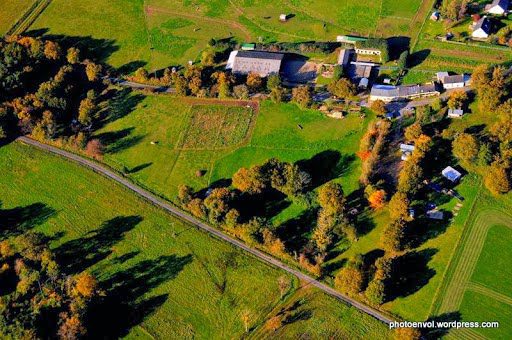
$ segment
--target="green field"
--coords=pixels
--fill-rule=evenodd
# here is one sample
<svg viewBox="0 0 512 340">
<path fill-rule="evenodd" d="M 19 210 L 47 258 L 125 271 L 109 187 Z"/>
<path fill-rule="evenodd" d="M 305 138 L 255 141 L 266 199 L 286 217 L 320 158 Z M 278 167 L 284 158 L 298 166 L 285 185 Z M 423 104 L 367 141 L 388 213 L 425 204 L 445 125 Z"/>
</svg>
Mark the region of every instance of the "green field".
<svg viewBox="0 0 512 340">
<path fill-rule="evenodd" d="M 0 36 L 6 33 L 14 24 L 34 2 L 36 0 L 15 0 L 17 1 L 9 0 L 0 0 Z"/>
<path fill-rule="evenodd" d="M 50 5 L 32 26 L 31 29 L 45 29 L 50 34 L 89 38 L 89 46 L 105 44 L 111 46 L 107 61 L 115 67 L 137 61 L 148 64 L 150 69 L 157 69 L 197 59 L 211 38 L 226 38 L 233 36 L 238 42 L 279 41 L 333 41 L 338 34 L 357 34 L 367 36 L 403 36 L 419 29 L 428 6 L 418 11 L 423 1 L 417 0 L 391 1 L 387 0 L 374 1 L 362 4 L 356 0 L 342 1 L 330 0 L 312 1 L 308 0 L 296 1 L 247 0 L 241 1 L 216 0 L 206 1 L 152 0 L 145 1 L 139 0 L 127 1 L 53 0 Z M 284 24 L 278 20 L 280 13 L 290 14 L 291 19 Z"/>
<path fill-rule="evenodd" d="M 259 325 L 267 318 L 296 300 L 301 300 L 295 307 L 302 317 L 291 320 L 278 331 L 286 337 L 292 337 L 309 329 L 314 334 L 336 334 L 342 337 L 375 339 L 388 332 L 383 324 L 346 306 L 311 288 L 298 288 L 298 281 L 292 280 L 294 288 L 281 301 L 276 279 L 284 273 L 259 262 L 234 248 L 182 223 L 99 175 L 56 157 L 17 143 L 0 148 L 0 191 L 2 195 L 2 213 L 10 216 L 10 221 L 22 230 L 35 229 L 53 237 L 52 248 L 63 260 L 63 268 L 69 272 L 93 271 L 112 297 L 118 295 L 138 313 L 140 320 L 119 330 L 120 334 L 132 338 L 238 338 L 244 331 L 240 315 L 242 311 L 249 310 L 254 332 L 264 332 Z"/>
</svg>

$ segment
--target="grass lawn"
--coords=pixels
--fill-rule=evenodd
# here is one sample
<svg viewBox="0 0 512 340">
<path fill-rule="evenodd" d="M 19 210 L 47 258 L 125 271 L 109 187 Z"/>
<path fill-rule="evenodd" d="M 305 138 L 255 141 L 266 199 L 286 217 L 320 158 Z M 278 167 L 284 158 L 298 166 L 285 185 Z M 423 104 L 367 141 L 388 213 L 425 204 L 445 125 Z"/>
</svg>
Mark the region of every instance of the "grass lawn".
<svg viewBox="0 0 512 340">
<path fill-rule="evenodd" d="M 34 2 L 36 0 L 18 0 L 14 1 L 10 0 L 0 0 L 0 35 L 5 34 L 13 25 L 25 12 Z"/>
<path fill-rule="evenodd" d="M 508 296 L 512 299 L 512 287 L 507 280 L 512 276 L 512 268 L 509 266 L 512 259 L 512 249 L 510 245 L 512 242 L 512 231 L 511 226 L 495 225 L 490 227 L 486 238 L 484 246 L 481 252 L 474 272 L 471 278 L 471 282 L 479 283 L 495 291 Z"/>
<path fill-rule="evenodd" d="M 89 270 L 96 274 L 111 296 L 117 296 L 130 303 L 141 316 L 140 321 L 127 325 L 126 333 L 120 333 L 130 338 L 240 338 L 244 332 L 240 316 L 242 311 L 249 310 L 254 331 L 259 333 L 261 323 L 278 310 L 298 299 L 302 317 L 279 330 L 284 337 L 292 337 L 307 330 L 313 334 L 337 334 L 345 338 L 377 338 L 387 333 L 387 327 L 370 317 L 335 301 L 311 288 L 298 289 L 299 284 L 294 278 L 291 291 L 281 301 L 276 279 L 283 273 L 257 261 L 229 245 L 214 239 L 179 221 L 135 196 L 130 192 L 103 177 L 69 162 L 18 143 L 0 147 L 0 191 L 2 195 L 2 212 L 10 217 L 9 221 L 21 230 L 35 229 L 53 237 L 52 246 L 61 259 L 65 270 L 72 273 Z"/>
<path fill-rule="evenodd" d="M 120 0 L 107 1 L 54 0 L 30 29 L 47 29 L 49 34 L 90 37 L 89 45 L 100 45 L 106 42 L 112 46 L 105 60 L 116 67 L 135 61 L 146 63 L 151 71 L 172 65 L 183 64 L 189 60 L 196 60 L 211 38 L 219 39 L 233 37 L 239 42 L 276 41 L 333 41 L 338 34 L 354 34 L 366 36 L 383 36 L 408 35 L 423 19 L 423 11 L 416 16 L 421 0 L 403 0 L 399 1 L 381 0 L 362 4 L 355 0 L 341 2 L 334 0 L 304 1 L 300 2 L 279 0 L 234 1 L 222 0 L 201 1 L 155 0 L 137 0 L 128 2 Z M 281 13 L 290 14 L 289 22 L 282 23 L 278 19 Z"/>
</svg>

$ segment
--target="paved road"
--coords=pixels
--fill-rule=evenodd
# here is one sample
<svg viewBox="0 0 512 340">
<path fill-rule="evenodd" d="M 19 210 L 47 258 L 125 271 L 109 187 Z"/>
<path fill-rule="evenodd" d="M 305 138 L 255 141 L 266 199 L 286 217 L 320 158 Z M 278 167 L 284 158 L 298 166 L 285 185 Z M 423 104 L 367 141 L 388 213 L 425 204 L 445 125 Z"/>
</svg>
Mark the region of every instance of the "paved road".
<svg viewBox="0 0 512 340">
<path fill-rule="evenodd" d="M 26 137 L 18 137 L 19 141 L 54 154 L 64 157 L 107 177 L 122 185 L 157 206 L 204 231 L 249 253 L 261 260 L 285 271 L 314 286 L 328 294 L 387 324 L 394 320 L 386 315 L 372 308 L 342 294 L 330 287 L 299 271 L 292 268 L 280 261 L 258 250 L 251 248 L 242 242 L 231 237 L 193 217 L 176 207 L 164 201 L 153 194 L 143 189 L 126 179 L 103 166 L 97 163 L 72 153 L 38 142 Z"/>
</svg>

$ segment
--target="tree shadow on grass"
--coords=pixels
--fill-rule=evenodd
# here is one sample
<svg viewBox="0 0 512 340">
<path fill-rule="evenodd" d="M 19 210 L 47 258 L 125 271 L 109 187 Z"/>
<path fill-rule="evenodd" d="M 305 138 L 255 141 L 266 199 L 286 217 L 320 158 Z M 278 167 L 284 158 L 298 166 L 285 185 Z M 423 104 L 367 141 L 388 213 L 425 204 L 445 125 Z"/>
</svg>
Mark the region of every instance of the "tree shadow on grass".
<svg viewBox="0 0 512 340">
<path fill-rule="evenodd" d="M 186 265 L 192 262 L 191 254 L 183 256 L 172 255 L 159 257 L 151 260 L 144 260 L 125 270 L 117 272 L 99 284 L 105 289 L 107 297 L 90 312 L 88 321 L 89 327 L 88 334 L 89 338 L 115 339 L 126 336 L 131 328 L 137 325 L 163 305 L 168 297 L 167 293 L 150 297 L 145 296 L 154 289 L 168 281 L 176 278 Z"/>
<path fill-rule="evenodd" d="M 139 93 L 133 94 L 131 89 L 126 88 L 121 90 L 115 90 L 111 91 L 105 96 L 104 100 L 108 100 L 108 108 L 102 111 L 98 120 L 97 126 L 94 128 L 100 128 L 107 124 L 122 118 L 134 111 L 138 104 L 144 100 L 145 96 Z"/>
<path fill-rule="evenodd" d="M 142 217 L 138 216 L 119 216 L 103 223 L 100 228 L 89 232 L 84 237 L 72 240 L 65 243 L 58 247 L 55 251 L 61 265 L 66 273 L 71 274 L 79 273 L 109 256 L 112 252 L 112 247 L 123 238 L 126 233 L 131 230 L 142 221 Z"/>
<path fill-rule="evenodd" d="M 134 72 L 138 69 L 142 67 L 146 66 L 147 62 L 139 60 L 136 61 L 132 61 L 125 64 L 117 68 L 116 72 L 122 75 L 123 74 L 130 74 Z"/>
<path fill-rule="evenodd" d="M 141 135 L 134 136 L 130 136 L 135 128 L 134 127 L 130 127 L 121 130 L 101 133 L 94 136 L 99 139 L 105 148 L 104 152 L 107 154 L 111 154 L 119 152 L 127 149 L 139 143 L 145 137 Z"/>
<path fill-rule="evenodd" d="M 354 155 L 343 155 L 339 152 L 334 150 L 325 150 L 315 155 L 311 158 L 307 160 L 301 160 L 296 163 L 299 167 L 309 173 L 312 179 L 311 187 L 315 188 L 335 178 L 342 176 L 348 169 L 350 165 L 355 159 Z"/>
<path fill-rule="evenodd" d="M 72 36 L 66 35 L 48 34 L 49 30 L 46 28 L 43 29 L 31 30 L 23 34 L 25 35 L 35 37 L 41 37 L 58 42 L 64 50 L 66 50 L 71 47 L 75 47 L 80 50 L 82 59 L 89 59 L 97 62 L 106 63 L 109 57 L 120 48 L 114 39 L 102 39 L 94 38 L 91 36 Z"/>
<path fill-rule="evenodd" d="M 36 203 L 22 207 L 18 207 L 10 209 L 0 209 L 0 232 L 1 234 L 0 239 L 2 239 L 14 236 L 20 235 L 33 228 L 44 223 L 50 218 L 56 214 L 56 211 L 52 208 L 42 203 Z M 1 208 L 1 201 L 0 206 Z"/>
<path fill-rule="evenodd" d="M 437 273 L 427 265 L 438 250 L 430 248 L 419 251 L 411 251 L 397 258 L 393 262 L 391 275 L 386 290 L 386 300 L 391 301 L 399 297 L 406 297 L 416 292 L 428 283 L 430 279 Z"/>
<path fill-rule="evenodd" d="M 412 248 L 416 248 L 430 239 L 435 238 L 444 233 L 445 233 L 450 224 L 451 218 L 451 212 L 443 211 L 444 215 L 444 220 L 433 220 L 425 218 L 417 218 L 412 222 L 408 224 L 404 232 L 406 239 L 410 240 L 409 247 Z"/>
<path fill-rule="evenodd" d="M 318 213 L 318 208 L 309 208 L 304 211 L 297 217 L 289 220 L 280 225 L 277 229 L 277 235 L 284 243 L 287 249 L 291 251 L 299 251 L 306 246 L 309 241 L 308 235 L 312 230 L 315 227 Z"/>
</svg>

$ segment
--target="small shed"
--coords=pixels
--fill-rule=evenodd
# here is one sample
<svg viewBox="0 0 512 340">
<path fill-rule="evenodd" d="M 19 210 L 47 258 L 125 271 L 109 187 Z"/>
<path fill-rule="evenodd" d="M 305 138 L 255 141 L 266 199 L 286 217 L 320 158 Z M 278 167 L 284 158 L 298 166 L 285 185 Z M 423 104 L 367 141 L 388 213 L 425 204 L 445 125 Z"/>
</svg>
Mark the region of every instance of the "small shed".
<svg viewBox="0 0 512 340">
<path fill-rule="evenodd" d="M 442 175 L 449 180 L 454 183 L 458 181 L 462 176 L 462 174 L 451 166 L 449 166 L 442 170 Z"/>
<path fill-rule="evenodd" d="M 438 21 L 440 17 L 440 15 L 439 11 L 435 11 L 431 14 L 430 19 L 434 21 Z"/>
<path fill-rule="evenodd" d="M 444 218 L 444 214 L 443 212 L 436 209 L 434 209 L 426 212 L 426 216 L 430 219 L 439 220 L 443 220 Z"/>
<path fill-rule="evenodd" d="M 404 143 L 400 144 L 400 150 L 402 154 L 401 159 L 402 160 L 407 160 L 409 156 L 411 156 L 415 148 L 415 146 L 414 145 L 402 144 Z"/>
<path fill-rule="evenodd" d="M 255 50 L 256 45 L 253 43 L 244 43 L 241 45 L 241 49 L 247 51 Z"/>
<path fill-rule="evenodd" d="M 449 109 L 448 112 L 448 117 L 453 118 L 460 118 L 464 115 L 464 111 L 461 109 Z"/>
</svg>

